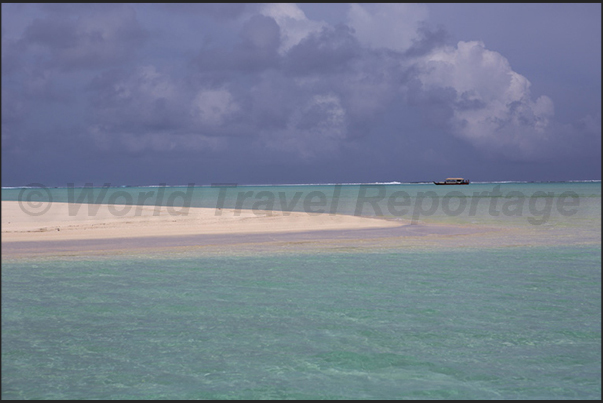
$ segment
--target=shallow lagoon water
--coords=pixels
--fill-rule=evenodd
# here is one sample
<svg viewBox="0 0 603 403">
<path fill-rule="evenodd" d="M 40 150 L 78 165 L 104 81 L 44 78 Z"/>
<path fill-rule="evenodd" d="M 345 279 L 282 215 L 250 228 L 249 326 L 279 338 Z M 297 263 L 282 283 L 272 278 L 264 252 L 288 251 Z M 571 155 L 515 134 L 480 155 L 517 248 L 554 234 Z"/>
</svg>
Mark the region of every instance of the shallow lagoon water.
<svg viewBox="0 0 603 403">
<path fill-rule="evenodd" d="M 377 253 L 365 252 L 186 257 L 165 259 L 137 258 L 37 261 L 3 264 L 2 297 L 2 398 L 31 399 L 280 398 L 381 399 L 447 398 L 460 399 L 510 399 L 599 398 L 601 382 L 601 271 L 600 246 L 476 249 L 448 252 L 429 250 L 383 250 Z"/>
</svg>

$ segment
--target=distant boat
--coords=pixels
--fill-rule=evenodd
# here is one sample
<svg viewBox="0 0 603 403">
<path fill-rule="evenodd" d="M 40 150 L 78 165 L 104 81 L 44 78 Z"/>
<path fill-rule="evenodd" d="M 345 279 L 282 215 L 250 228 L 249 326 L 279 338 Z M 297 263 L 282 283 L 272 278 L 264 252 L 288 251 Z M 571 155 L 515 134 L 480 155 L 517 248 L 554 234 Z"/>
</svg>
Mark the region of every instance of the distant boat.
<svg viewBox="0 0 603 403">
<path fill-rule="evenodd" d="M 461 178 L 448 178 L 443 182 L 432 182 L 436 185 L 467 185 L 471 182 L 467 179 Z"/>
</svg>

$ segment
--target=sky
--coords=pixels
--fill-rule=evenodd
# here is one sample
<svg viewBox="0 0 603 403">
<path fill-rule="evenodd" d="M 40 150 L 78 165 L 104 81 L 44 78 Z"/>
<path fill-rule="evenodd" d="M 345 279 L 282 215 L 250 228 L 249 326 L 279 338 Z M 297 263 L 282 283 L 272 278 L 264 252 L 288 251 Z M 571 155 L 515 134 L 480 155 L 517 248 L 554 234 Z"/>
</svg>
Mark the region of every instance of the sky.
<svg viewBox="0 0 603 403">
<path fill-rule="evenodd" d="M 2 187 L 36 184 L 64 187 L 70 184 L 155 185 L 165 183 L 175 185 L 224 183 L 255 184 L 412 182 L 464 177 L 474 181 L 549 181 L 601 179 L 601 4 L 424 4 L 228 3 L 218 4 L 2 4 Z"/>
</svg>

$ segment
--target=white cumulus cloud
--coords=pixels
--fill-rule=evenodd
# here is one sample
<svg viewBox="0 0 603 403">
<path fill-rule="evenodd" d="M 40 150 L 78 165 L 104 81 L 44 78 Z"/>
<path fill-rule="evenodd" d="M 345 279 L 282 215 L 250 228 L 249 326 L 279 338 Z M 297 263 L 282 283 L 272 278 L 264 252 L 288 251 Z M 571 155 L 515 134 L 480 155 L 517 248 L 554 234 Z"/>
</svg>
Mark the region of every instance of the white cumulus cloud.
<svg viewBox="0 0 603 403">
<path fill-rule="evenodd" d="M 486 49 L 483 43 L 478 41 L 464 42 L 460 41 L 455 48 L 451 46 L 436 49 L 417 62 L 418 75 L 424 90 L 453 89 L 455 96 L 450 105 L 454 114 L 452 121 L 456 134 L 478 146 L 489 148 L 505 147 L 516 150 L 527 155 L 533 153 L 540 141 L 546 140 L 549 121 L 555 113 L 553 103 L 546 95 L 532 101 L 529 80 L 513 70 L 505 57 L 496 52 Z"/>
</svg>

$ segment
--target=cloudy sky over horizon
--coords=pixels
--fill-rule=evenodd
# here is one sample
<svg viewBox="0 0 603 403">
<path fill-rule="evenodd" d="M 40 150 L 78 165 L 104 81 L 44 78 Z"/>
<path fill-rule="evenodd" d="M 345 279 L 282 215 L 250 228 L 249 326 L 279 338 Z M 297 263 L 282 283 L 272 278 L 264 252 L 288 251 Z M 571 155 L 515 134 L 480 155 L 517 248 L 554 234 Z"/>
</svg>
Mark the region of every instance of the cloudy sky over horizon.
<svg viewBox="0 0 603 403">
<path fill-rule="evenodd" d="M 582 180 L 601 179 L 601 4 L 268 4 L 2 4 L 2 187 L 41 183 L 52 187 L 91 182 L 136 185 L 232 182 L 241 184 L 427 181 L 458 175 L 477 181 L 520 180 Z"/>
</svg>

